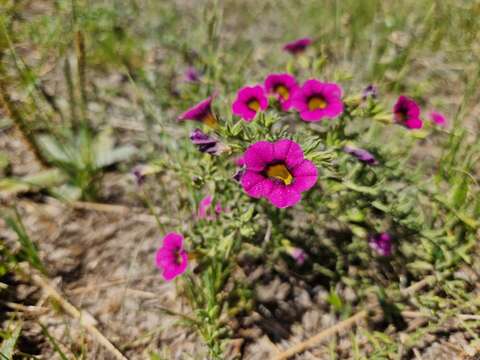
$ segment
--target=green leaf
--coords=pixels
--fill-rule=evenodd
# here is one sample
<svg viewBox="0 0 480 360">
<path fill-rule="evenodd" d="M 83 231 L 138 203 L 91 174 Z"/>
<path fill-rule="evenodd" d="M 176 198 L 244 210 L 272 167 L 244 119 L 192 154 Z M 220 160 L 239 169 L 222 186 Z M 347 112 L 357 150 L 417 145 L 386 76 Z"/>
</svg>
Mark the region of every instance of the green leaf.
<svg viewBox="0 0 480 360">
<path fill-rule="evenodd" d="M 126 145 L 109 150 L 111 151 L 107 151 L 100 153 L 95 153 L 96 166 L 100 168 L 109 166 L 119 162 L 125 161 L 129 159 L 137 150 L 134 146 Z"/>
<path fill-rule="evenodd" d="M 71 152 L 67 149 L 66 145 L 62 145 L 55 139 L 51 136 L 47 135 L 40 135 L 37 139 L 39 145 L 41 149 L 44 153 L 46 157 L 54 161 L 61 162 L 65 162 L 67 163 L 72 161 L 70 154 Z"/>
<path fill-rule="evenodd" d="M 67 178 L 64 172 L 58 169 L 51 169 L 45 170 L 32 175 L 26 176 L 22 178 L 6 178 L 0 180 L 0 193 L 7 195 L 13 195 L 24 192 L 31 191 L 35 189 L 43 189 L 62 184 Z"/>
</svg>

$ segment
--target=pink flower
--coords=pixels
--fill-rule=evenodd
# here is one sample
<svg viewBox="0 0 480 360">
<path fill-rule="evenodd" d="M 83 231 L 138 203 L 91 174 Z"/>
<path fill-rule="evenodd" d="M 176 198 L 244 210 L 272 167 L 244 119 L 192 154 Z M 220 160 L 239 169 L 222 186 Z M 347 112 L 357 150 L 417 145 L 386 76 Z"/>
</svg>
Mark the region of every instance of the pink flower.
<svg viewBox="0 0 480 360">
<path fill-rule="evenodd" d="M 392 253 L 392 241 L 391 236 L 387 233 L 381 233 L 371 237 L 369 241 L 369 246 L 379 254 L 379 255 L 384 256 L 390 256 Z"/>
<path fill-rule="evenodd" d="M 200 219 L 204 219 L 207 218 L 207 211 L 210 207 L 213 201 L 213 197 L 210 195 L 208 195 L 201 200 L 199 204 L 197 217 Z"/>
<path fill-rule="evenodd" d="M 211 104 L 215 96 L 214 94 L 186 111 L 179 116 L 178 120 L 182 121 L 187 120 L 192 120 L 202 122 L 207 125 L 214 128 L 218 127 L 218 121 L 213 113 L 211 108 Z"/>
<path fill-rule="evenodd" d="M 440 126 L 444 127 L 447 125 L 447 121 L 445 116 L 441 113 L 433 111 L 429 114 L 431 121 Z"/>
<path fill-rule="evenodd" d="M 394 121 L 398 124 L 402 125 L 410 129 L 419 129 L 423 127 L 423 123 L 420 117 L 420 108 L 416 102 L 412 99 L 405 96 L 400 96 L 395 104 L 393 109 L 394 117 Z"/>
<path fill-rule="evenodd" d="M 282 111 L 287 111 L 291 108 L 292 104 L 292 95 L 298 87 L 295 77 L 289 74 L 284 73 L 282 74 L 271 74 L 266 78 L 265 83 L 265 88 L 267 93 L 275 96 L 280 103 Z"/>
<path fill-rule="evenodd" d="M 318 175 L 316 167 L 311 161 L 304 159 L 304 154 L 302 149 L 296 142 L 286 139 L 282 139 L 273 143 L 266 141 L 260 141 L 253 144 L 248 147 L 244 154 L 244 159 L 246 168 L 245 172 L 241 178 L 241 184 L 245 192 L 250 196 L 256 198 L 266 198 L 275 206 L 279 208 L 284 208 L 292 206 L 299 202 L 301 198 L 301 193 L 308 190 L 314 186 L 317 180 Z"/>
<path fill-rule="evenodd" d="M 183 248 L 183 236 L 177 233 L 168 233 L 164 238 L 162 247 L 156 252 L 156 265 L 162 272 L 163 278 L 167 281 L 171 280 L 185 272 L 188 264 L 188 254 Z"/>
<path fill-rule="evenodd" d="M 334 118 L 343 113 L 344 107 L 341 98 L 342 94 L 342 90 L 340 86 L 334 83 L 323 83 L 315 79 L 309 79 L 293 95 L 292 104 L 295 109 L 300 112 L 300 116 L 304 121 L 311 122 L 319 121 L 325 118 Z"/>
<path fill-rule="evenodd" d="M 245 121 L 249 122 L 253 120 L 259 111 L 264 111 L 268 106 L 268 100 L 266 96 L 263 88 L 259 85 L 251 87 L 247 86 L 242 88 L 238 91 L 237 96 L 232 106 L 232 110 L 233 114 L 243 118 Z"/>
<path fill-rule="evenodd" d="M 303 52 L 308 46 L 312 44 L 312 39 L 308 37 L 304 37 L 306 38 L 301 38 L 288 43 L 284 45 L 283 50 L 288 52 L 292 54 L 297 54 Z"/>
<path fill-rule="evenodd" d="M 205 219 L 210 221 L 215 219 L 215 216 L 214 216 L 208 213 L 213 203 L 213 197 L 210 195 L 208 195 L 202 199 L 199 204 L 197 215 L 198 220 L 199 219 Z M 214 211 L 215 211 L 215 215 L 220 215 L 223 211 L 221 203 L 219 201 L 215 204 Z"/>
</svg>

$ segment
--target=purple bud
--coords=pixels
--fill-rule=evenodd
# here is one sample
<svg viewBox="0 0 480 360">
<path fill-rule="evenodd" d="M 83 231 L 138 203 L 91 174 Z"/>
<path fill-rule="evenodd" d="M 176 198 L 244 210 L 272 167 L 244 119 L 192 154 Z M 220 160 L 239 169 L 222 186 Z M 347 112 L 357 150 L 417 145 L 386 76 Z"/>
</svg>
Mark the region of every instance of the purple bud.
<svg viewBox="0 0 480 360">
<path fill-rule="evenodd" d="M 378 91 L 377 87 L 372 84 L 370 84 L 363 90 L 362 95 L 362 100 L 366 100 L 369 98 L 376 99 L 378 96 Z"/>
<path fill-rule="evenodd" d="M 366 150 L 358 148 L 354 148 L 349 146 L 345 146 L 343 150 L 345 152 L 354 156 L 360 161 L 366 164 L 371 165 L 376 165 L 379 163 L 376 159 L 373 154 L 372 154 Z"/>
<path fill-rule="evenodd" d="M 198 82 L 200 79 L 200 75 L 198 71 L 192 66 L 186 69 L 184 74 L 186 82 Z"/>
<path fill-rule="evenodd" d="M 200 152 L 207 153 L 211 155 L 219 155 L 227 149 L 226 146 L 221 143 L 216 139 L 204 133 L 200 129 L 196 129 L 191 133 L 190 138 L 192 142 L 197 148 Z"/>
<path fill-rule="evenodd" d="M 379 255 L 384 256 L 390 256 L 392 253 L 392 241 L 391 236 L 387 233 L 380 233 L 370 237 L 369 242 L 369 246 L 379 254 Z"/>
</svg>

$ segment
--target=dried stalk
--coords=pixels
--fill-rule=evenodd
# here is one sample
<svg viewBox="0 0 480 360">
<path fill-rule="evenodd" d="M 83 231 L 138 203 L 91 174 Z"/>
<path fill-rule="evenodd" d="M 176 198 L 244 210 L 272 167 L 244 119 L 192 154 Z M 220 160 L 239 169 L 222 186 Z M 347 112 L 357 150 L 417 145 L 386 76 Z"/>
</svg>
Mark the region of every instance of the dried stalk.
<svg viewBox="0 0 480 360">
<path fill-rule="evenodd" d="M 338 333 L 340 333 L 348 329 L 367 317 L 371 311 L 378 308 L 380 304 L 374 304 L 358 312 L 349 318 L 338 323 L 322 331 L 310 338 L 293 346 L 286 350 L 276 355 L 273 359 L 276 360 L 285 360 L 297 354 L 305 351 L 313 347 L 318 345 L 332 336 Z M 413 294 L 427 286 L 432 285 L 437 279 L 433 274 L 401 291 L 402 295 L 407 296 L 413 295 Z"/>
<path fill-rule="evenodd" d="M 49 284 L 48 280 L 39 274 L 33 273 L 31 277 L 34 283 L 38 286 L 50 297 L 59 303 L 66 313 L 79 321 L 80 325 L 86 329 L 93 337 L 113 355 L 116 360 L 129 360 L 99 331 L 93 324 L 97 322 L 91 316 L 81 312 L 60 294 L 53 286 Z"/>
</svg>

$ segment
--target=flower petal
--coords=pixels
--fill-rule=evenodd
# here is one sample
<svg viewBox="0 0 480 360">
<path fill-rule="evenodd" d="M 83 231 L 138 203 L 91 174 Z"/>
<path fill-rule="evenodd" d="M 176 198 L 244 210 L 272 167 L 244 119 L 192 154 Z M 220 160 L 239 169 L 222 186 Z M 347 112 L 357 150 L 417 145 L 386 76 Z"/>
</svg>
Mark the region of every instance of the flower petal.
<svg viewBox="0 0 480 360">
<path fill-rule="evenodd" d="M 292 206 L 299 202 L 301 199 L 301 194 L 297 191 L 291 187 L 285 186 L 281 184 L 274 184 L 274 186 L 267 198 L 273 205 L 279 208 L 284 208 Z"/>
<path fill-rule="evenodd" d="M 250 145 L 245 152 L 243 157 L 246 166 L 248 170 L 260 171 L 264 170 L 265 166 L 273 160 L 274 155 L 273 148 L 273 144 L 267 141 L 259 141 L 254 144 Z"/>
<path fill-rule="evenodd" d="M 163 240 L 163 244 L 162 248 L 169 249 L 182 249 L 183 247 L 183 241 L 184 239 L 182 235 L 177 233 L 172 232 L 166 235 Z"/>
<path fill-rule="evenodd" d="M 255 198 L 258 198 L 266 196 L 271 192 L 273 185 L 273 181 L 263 176 L 258 173 L 251 171 L 246 171 L 244 175 L 242 176 L 241 181 L 242 186 L 247 194 Z"/>
<path fill-rule="evenodd" d="M 315 165 L 311 161 L 307 160 L 303 160 L 303 162 L 296 166 L 292 171 L 293 177 L 294 177 L 294 181 L 291 187 L 298 192 L 302 192 L 308 190 L 313 187 L 316 183 L 318 178 L 318 171 Z"/>
<path fill-rule="evenodd" d="M 273 144 L 273 161 L 278 160 L 284 161 L 288 168 L 292 168 L 296 166 L 302 162 L 304 158 L 304 154 L 302 148 L 295 142 L 291 140 L 287 139 L 281 139 Z"/>
</svg>

